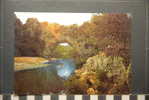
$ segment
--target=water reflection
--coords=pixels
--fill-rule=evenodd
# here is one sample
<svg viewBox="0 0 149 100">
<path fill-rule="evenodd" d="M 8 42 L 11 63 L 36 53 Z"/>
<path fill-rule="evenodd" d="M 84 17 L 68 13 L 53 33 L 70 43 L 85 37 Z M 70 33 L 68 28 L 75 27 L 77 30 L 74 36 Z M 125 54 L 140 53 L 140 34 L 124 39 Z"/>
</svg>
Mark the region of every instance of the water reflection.
<svg viewBox="0 0 149 100">
<path fill-rule="evenodd" d="M 63 59 L 59 60 L 56 60 L 44 63 L 47 64 L 51 64 L 55 66 L 53 67 L 55 67 L 57 71 L 57 75 L 61 77 L 62 78 L 67 79 L 74 71 L 76 67 L 73 61 L 74 60 L 68 59 Z"/>
</svg>

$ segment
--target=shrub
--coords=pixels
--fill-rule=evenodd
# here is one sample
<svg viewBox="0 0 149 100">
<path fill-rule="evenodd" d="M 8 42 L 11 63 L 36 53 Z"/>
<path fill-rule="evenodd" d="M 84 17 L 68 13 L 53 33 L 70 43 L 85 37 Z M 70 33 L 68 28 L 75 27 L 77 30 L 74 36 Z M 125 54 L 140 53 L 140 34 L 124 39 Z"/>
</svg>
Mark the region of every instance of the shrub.
<svg viewBox="0 0 149 100">
<path fill-rule="evenodd" d="M 123 94 L 129 93 L 130 89 L 130 82 L 131 76 L 130 78 L 131 73 L 130 71 L 131 65 L 127 66 L 129 67 L 124 66 L 123 62 L 123 58 L 119 57 L 109 56 L 107 56 L 103 53 L 99 53 L 98 55 L 88 58 L 87 62 L 84 64 L 82 68 L 77 70 L 73 76 L 67 81 L 66 80 L 65 84 L 70 94 L 78 93 L 78 90 L 76 89 L 80 89 L 81 93 L 86 94 L 114 94 L 125 93 Z"/>
</svg>

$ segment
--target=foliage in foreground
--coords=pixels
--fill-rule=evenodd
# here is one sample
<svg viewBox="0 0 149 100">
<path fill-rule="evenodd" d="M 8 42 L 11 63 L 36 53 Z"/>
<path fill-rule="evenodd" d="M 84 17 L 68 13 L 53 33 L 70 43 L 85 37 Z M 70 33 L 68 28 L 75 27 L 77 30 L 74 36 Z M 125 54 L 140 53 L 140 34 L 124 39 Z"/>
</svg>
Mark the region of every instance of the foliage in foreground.
<svg viewBox="0 0 149 100">
<path fill-rule="evenodd" d="M 69 92 L 69 94 L 116 94 L 121 93 L 125 94 L 129 93 L 130 89 L 130 81 L 131 73 L 130 69 L 131 65 L 130 65 L 126 67 L 123 63 L 123 59 L 120 57 L 107 56 L 103 53 L 99 53 L 98 55 L 91 57 L 87 60 L 86 64 L 84 64 L 82 68 L 77 70 L 73 76 L 67 81 L 66 80 L 65 84 Z"/>
</svg>

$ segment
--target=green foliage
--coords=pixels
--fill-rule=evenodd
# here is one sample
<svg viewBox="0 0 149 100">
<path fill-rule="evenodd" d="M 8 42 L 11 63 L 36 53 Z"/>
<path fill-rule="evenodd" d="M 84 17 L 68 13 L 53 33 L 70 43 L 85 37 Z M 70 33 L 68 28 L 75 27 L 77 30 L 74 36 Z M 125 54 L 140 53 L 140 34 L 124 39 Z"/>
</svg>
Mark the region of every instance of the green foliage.
<svg viewBox="0 0 149 100">
<path fill-rule="evenodd" d="M 89 58 L 88 57 L 87 63 L 83 66 L 86 66 L 84 68 L 88 69 L 89 68 L 88 72 L 89 71 L 93 71 L 91 70 L 95 71 L 99 71 L 102 70 L 106 72 L 109 72 L 118 71 L 116 70 L 121 71 L 125 69 L 125 66 L 124 66 L 122 61 L 124 60 L 120 57 L 117 57 L 107 56 L 103 53 L 100 54 Z"/>
<path fill-rule="evenodd" d="M 72 56 L 73 48 L 70 46 L 63 46 L 59 45 L 54 49 L 57 54 L 57 57 L 60 58 L 72 58 Z"/>
</svg>

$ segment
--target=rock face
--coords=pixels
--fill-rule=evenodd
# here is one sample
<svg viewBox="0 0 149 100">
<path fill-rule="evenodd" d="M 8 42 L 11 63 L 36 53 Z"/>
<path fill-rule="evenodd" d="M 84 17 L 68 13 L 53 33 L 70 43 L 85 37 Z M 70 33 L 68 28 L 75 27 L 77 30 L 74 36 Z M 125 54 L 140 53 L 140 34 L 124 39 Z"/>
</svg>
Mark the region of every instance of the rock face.
<svg viewBox="0 0 149 100">
<path fill-rule="evenodd" d="M 15 90 L 16 94 L 40 94 L 59 93 L 63 90 L 65 89 L 64 84 L 63 85 L 64 79 L 67 79 L 71 74 L 72 73 L 73 73 L 75 67 L 72 61 L 70 60 L 57 60 L 55 61 L 47 62 L 45 63 L 49 66 L 45 67 L 39 67 L 32 69 L 16 71 L 15 74 Z"/>
</svg>

